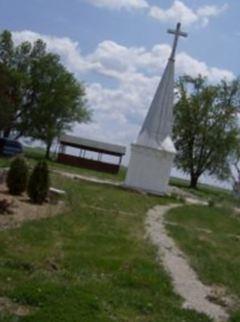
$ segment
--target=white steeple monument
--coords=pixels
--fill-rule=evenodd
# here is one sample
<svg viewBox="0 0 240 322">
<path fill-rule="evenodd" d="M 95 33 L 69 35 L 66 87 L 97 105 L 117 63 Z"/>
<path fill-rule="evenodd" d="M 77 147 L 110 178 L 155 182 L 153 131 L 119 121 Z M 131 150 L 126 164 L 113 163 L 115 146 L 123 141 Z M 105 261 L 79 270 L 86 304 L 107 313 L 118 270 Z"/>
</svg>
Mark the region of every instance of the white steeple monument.
<svg viewBox="0 0 240 322">
<path fill-rule="evenodd" d="M 178 40 L 180 36 L 187 37 L 187 34 L 181 31 L 181 24 L 178 22 L 176 30 L 168 30 L 168 33 L 175 35 L 172 51 L 165 70 L 141 130 L 136 143 L 131 145 L 131 156 L 126 179 L 125 186 L 161 195 L 165 193 L 167 189 L 170 175 L 170 173 L 176 151 L 171 137 L 173 120 L 174 88 L 174 69 L 175 57 Z"/>
</svg>

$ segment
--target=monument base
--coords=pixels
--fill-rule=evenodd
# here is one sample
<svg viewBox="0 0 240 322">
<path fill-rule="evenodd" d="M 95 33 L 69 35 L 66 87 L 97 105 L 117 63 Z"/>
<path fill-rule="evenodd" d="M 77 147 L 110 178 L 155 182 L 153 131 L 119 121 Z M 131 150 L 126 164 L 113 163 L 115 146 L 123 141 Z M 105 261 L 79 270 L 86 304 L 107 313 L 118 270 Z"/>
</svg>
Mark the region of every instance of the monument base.
<svg viewBox="0 0 240 322">
<path fill-rule="evenodd" d="M 156 149 L 136 144 L 132 144 L 131 149 L 131 157 L 128 168 L 126 180 L 124 185 L 127 187 L 138 190 L 142 190 L 153 194 L 160 195 L 164 195 L 167 191 L 169 181 L 170 173 L 172 166 L 175 153 L 167 151 L 163 149 Z"/>
</svg>

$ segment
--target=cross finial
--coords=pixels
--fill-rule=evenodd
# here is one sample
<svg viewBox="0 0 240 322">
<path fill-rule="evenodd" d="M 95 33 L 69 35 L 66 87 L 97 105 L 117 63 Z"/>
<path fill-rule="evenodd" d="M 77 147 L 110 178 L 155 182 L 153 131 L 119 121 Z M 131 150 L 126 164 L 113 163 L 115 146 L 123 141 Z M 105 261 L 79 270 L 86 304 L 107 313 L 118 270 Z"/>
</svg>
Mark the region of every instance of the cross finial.
<svg viewBox="0 0 240 322">
<path fill-rule="evenodd" d="M 177 25 L 176 30 L 172 30 L 170 29 L 169 28 L 168 33 L 175 35 L 174 40 L 172 51 L 170 58 L 170 60 L 174 60 L 175 59 L 175 55 L 178 42 L 178 39 L 181 35 L 182 37 L 186 37 L 189 35 L 186 33 L 181 31 L 181 23 L 177 23 Z"/>
</svg>

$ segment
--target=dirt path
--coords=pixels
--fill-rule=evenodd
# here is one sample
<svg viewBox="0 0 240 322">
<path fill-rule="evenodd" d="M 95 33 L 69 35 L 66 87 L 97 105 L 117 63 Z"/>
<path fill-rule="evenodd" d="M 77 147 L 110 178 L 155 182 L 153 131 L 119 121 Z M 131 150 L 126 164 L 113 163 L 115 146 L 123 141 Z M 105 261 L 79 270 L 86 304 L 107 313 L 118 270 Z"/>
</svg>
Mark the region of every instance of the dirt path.
<svg viewBox="0 0 240 322">
<path fill-rule="evenodd" d="M 95 183 L 108 185 L 115 186 L 121 186 L 122 183 L 120 182 L 114 181 L 112 180 L 102 179 L 90 176 L 77 174 L 60 170 L 53 169 L 52 172 L 63 176 L 67 178 L 74 179 L 76 179 L 91 182 Z"/>
<path fill-rule="evenodd" d="M 178 206 L 179 205 L 169 205 L 165 206 L 157 206 L 148 211 L 146 223 L 147 234 L 151 241 L 158 249 L 158 259 L 170 275 L 176 292 L 178 294 L 184 299 L 183 308 L 192 309 L 200 313 L 204 313 L 217 322 L 223 322 L 228 320 L 229 316 L 225 309 L 221 306 L 208 300 L 214 296 L 214 290 L 212 287 L 204 285 L 198 278 L 197 274 L 190 266 L 185 255 L 178 247 L 173 240 L 168 234 L 165 228 L 164 219 L 165 214 L 170 210 Z"/>
</svg>

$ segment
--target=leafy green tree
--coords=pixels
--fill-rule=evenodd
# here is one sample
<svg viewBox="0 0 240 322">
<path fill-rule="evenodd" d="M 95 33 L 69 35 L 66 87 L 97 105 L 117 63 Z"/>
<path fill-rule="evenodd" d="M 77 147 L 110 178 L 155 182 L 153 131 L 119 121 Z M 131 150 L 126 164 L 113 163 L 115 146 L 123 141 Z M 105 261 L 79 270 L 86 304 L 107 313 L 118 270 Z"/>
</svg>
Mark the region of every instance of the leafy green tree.
<svg viewBox="0 0 240 322">
<path fill-rule="evenodd" d="M 14 63 L 14 45 L 12 39 L 11 33 L 8 31 L 3 31 L 0 35 L 0 72 L 1 76 L 0 81 L 0 130 L 4 132 L 5 136 L 8 136 L 13 121 L 16 108 L 16 105 L 19 104 L 18 93 L 18 78 L 15 74 L 13 67 Z"/>
<path fill-rule="evenodd" d="M 46 144 L 46 157 L 49 158 L 51 148 L 53 141 L 65 131 L 70 129 L 74 122 L 86 122 L 90 120 L 91 113 L 86 106 L 85 94 L 83 85 L 76 80 L 72 74 L 67 71 L 65 67 L 61 64 L 59 56 L 51 53 L 47 52 L 46 44 L 40 39 L 32 44 L 28 42 L 24 42 L 17 46 L 14 45 L 10 31 L 3 31 L 0 35 L 0 73 L 4 68 L 5 77 L 0 80 L 0 86 L 3 82 L 2 91 L 4 94 L 0 99 L 0 118 L 2 115 L 2 123 L 0 120 L 0 130 L 4 130 L 4 134 L 7 138 L 11 133 L 16 132 L 16 139 L 22 135 L 41 140 Z"/>
<path fill-rule="evenodd" d="M 83 86 L 76 80 L 72 74 L 68 72 L 60 62 L 60 58 L 58 56 L 49 53 L 34 62 L 31 71 L 32 89 L 36 96 L 36 101 L 33 108 L 28 110 L 23 116 L 22 121 L 23 130 L 25 134 L 35 139 L 43 141 L 46 145 L 46 158 L 49 158 L 50 154 L 50 150 L 54 140 L 67 130 L 70 130 L 73 123 L 76 122 L 86 122 L 90 120 L 91 112 L 87 109 L 85 101 L 85 94 Z"/>
<path fill-rule="evenodd" d="M 174 112 L 175 117 L 173 133 L 175 144 L 177 149 L 176 164 L 179 169 L 190 175 L 191 180 L 190 185 L 192 188 L 196 188 L 200 177 L 204 174 L 213 175 L 221 179 L 225 179 L 229 177 L 231 172 L 231 166 L 229 162 L 229 157 L 236 148 L 239 129 L 236 115 L 237 105 L 237 97 L 239 93 L 239 81 L 237 80 L 229 83 L 224 81 L 216 85 L 209 85 L 206 78 L 199 77 L 195 78 L 185 76 L 180 78 L 177 84 L 177 89 L 178 97 Z"/>
<path fill-rule="evenodd" d="M 238 144 L 237 144 L 235 149 L 231 154 L 229 157 L 229 162 L 231 166 L 231 177 L 229 181 L 232 183 L 233 191 L 239 198 L 240 196 L 240 134 L 238 137 Z"/>
<path fill-rule="evenodd" d="M 11 110 L 12 105 L 11 102 L 11 98 L 8 94 L 8 90 L 10 81 L 10 76 L 9 72 L 6 67 L 2 64 L 0 64 L 0 76 L 1 74 L 0 81 L 0 131 L 4 131 L 6 127 L 7 124 L 10 124 L 11 120 L 12 111 Z"/>
<path fill-rule="evenodd" d="M 12 38 L 11 32 L 4 30 L 0 35 L 0 59 L 1 63 L 5 65 L 6 67 L 10 68 L 13 66 L 14 62 L 14 44 Z"/>
<path fill-rule="evenodd" d="M 40 57 L 45 54 L 43 47 L 45 50 L 45 44 L 39 40 L 32 45 L 28 42 L 24 42 L 17 46 L 14 45 L 11 33 L 5 30 L 0 35 L 0 66 L 1 78 L 0 83 L 1 87 L 0 94 L 1 94 L 0 101 L 0 115 L 3 116 L 0 129 L 4 131 L 4 136 L 7 137 L 13 132 L 17 132 L 17 136 L 21 136 L 25 132 L 19 132 L 19 125 L 21 122 L 23 114 L 33 106 L 33 99 L 36 95 L 32 92 L 31 79 L 30 80 L 31 72 L 31 67 L 33 62 Z"/>
</svg>

